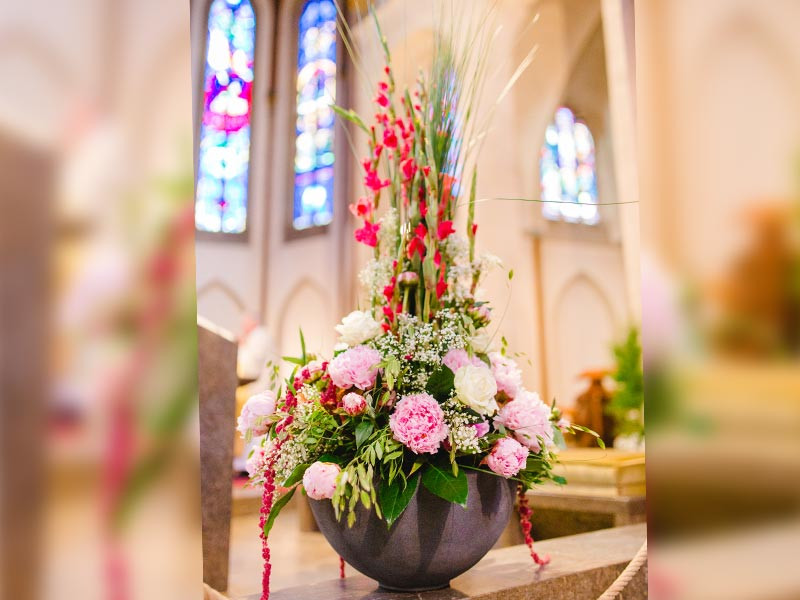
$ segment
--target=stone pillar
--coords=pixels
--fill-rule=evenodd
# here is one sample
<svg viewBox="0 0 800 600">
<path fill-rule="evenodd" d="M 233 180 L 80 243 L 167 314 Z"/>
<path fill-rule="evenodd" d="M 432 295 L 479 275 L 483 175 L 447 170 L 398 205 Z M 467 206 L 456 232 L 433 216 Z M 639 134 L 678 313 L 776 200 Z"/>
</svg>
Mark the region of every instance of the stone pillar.
<svg viewBox="0 0 800 600">
<path fill-rule="evenodd" d="M 235 428 L 235 394 L 238 381 L 236 371 L 237 345 L 228 333 L 198 325 L 198 344 L 201 480 L 203 564 L 203 581 L 216 590 L 226 590 L 228 583 L 230 529 L 232 505 L 233 449 Z"/>
</svg>

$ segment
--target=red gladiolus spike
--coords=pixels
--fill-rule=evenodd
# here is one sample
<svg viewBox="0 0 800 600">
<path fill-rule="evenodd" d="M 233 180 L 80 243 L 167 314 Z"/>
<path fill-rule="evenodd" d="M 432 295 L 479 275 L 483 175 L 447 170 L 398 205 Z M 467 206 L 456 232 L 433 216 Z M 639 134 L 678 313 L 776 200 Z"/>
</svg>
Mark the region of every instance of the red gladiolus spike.
<svg viewBox="0 0 800 600">
<path fill-rule="evenodd" d="M 393 127 L 384 129 L 383 137 L 384 145 L 388 148 L 397 148 L 398 142 L 397 137 L 395 133 Z"/>
<path fill-rule="evenodd" d="M 387 83 L 383 81 L 378 82 L 379 90 L 384 92 L 388 90 L 388 83 Z"/>
<path fill-rule="evenodd" d="M 424 238 L 427 233 L 427 229 L 423 223 L 419 223 L 415 229 L 415 233 L 418 237 L 423 238 Z"/>
<path fill-rule="evenodd" d="M 389 66 L 387 64 L 384 68 L 384 72 L 388 75 L 389 75 L 391 71 Z"/>
<path fill-rule="evenodd" d="M 428 165 L 424 166 L 423 165 L 422 170 L 423 172 L 426 177 L 429 175 L 430 171 L 430 166 L 426 166 Z"/>
<path fill-rule="evenodd" d="M 437 249 L 434 255 L 434 264 L 438 267 L 441 263 L 441 255 L 439 250 Z"/>
<path fill-rule="evenodd" d="M 383 149 L 383 145 L 381 144 L 377 144 L 374 149 L 373 155 L 376 160 L 379 159 Z"/>
<path fill-rule="evenodd" d="M 439 240 L 443 240 L 455 232 L 452 221 L 448 220 L 440 222 L 437 229 L 437 235 Z"/>
<path fill-rule="evenodd" d="M 390 103 L 389 100 L 388 96 L 383 93 L 378 93 L 375 98 L 375 102 L 380 106 L 384 108 L 388 107 Z"/>
<path fill-rule="evenodd" d="M 520 516 L 520 523 L 525 541 L 530 551 L 531 557 L 536 564 L 542 566 L 547 564 L 551 561 L 549 556 L 541 556 L 536 553 L 533 548 L 534 541 L 530 533 L 531 529 L 530 517 L 532 516 L 532 511 L 529 506 L 523 485 L 519 485 L 517 490 L 518 500 L 518 509 Z"/>
<path fill-rule="evenodd" d="M 425 200 L 420 200 L 419 204 L 419 208 L 421 216 L 424 220 L 427 214 L 427 204 L 423 201 Z"/>
<path fill-rule="evenodd" d="M 413 158 L 409 158 L 402 163 L 402 170 L 405 180 L 411 180 L 414 176 L 416 172 L 417 168 L 416 164 Z"/>
<path fill-rule="evenodd" d="M 442 276 L 437 283 L 436 287 L 436 291 L 437 299 L 441 299 L 442 296 L 445 292 L 447 288 L 447 284 Z"/>
<path fill-rule="evenodd" d="M 365 221 L 364 225 L 362 228 L 355 230 L 354 234 L 355 240 L 371 247 L 375 247 L 377 244 L 377 234 L 380 229 L 380 224 L 373 224 L 369 221 Z"/>
<path fill-rule="evenodd" d="M 391 322 L 395 321 L 394 320 L 394 313 L 391 308 L 392 307 L 386 306 L 385 306 L 381 308 L 384 314 L 384 316 Z"/>
<path fill-rule="evenodd" d="M 394 294 L 395 285 L 393 283 L 384 287 L 383 292 L 384 297 L 386 298 L 387 302 L 390 302 Z"/>
<path fill-rule="evenodd" d="M 424 243 L 420 237 L 414 237 L 409 243 L 407 253 L 409 259 L 412 259 L 415 253 L 419 253 L 420 258 L 424 257 L 426 251 Z"/>
<path fill-rule="evenodd" d="M 478 224 L 476 223 L 475 222 L 472 226 L 472 234 L 474 237 L 476 233 L 478 228 Z"/>
<path fill-rule="evenodd" d="M 388 332 L 391 328 L 391 325 L 385 322 L 381 324 L 381 328 L 382 328 L 384 332 Z"/>
</svg>

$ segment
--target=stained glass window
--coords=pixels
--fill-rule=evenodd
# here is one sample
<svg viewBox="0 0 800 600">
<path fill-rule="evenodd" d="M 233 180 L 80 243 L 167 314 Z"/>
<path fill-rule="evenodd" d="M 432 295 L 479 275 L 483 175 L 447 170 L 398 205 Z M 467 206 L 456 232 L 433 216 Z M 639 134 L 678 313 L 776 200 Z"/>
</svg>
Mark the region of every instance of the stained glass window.
<svg viewBox="0 0 800 600">
<path fill-rule="evenodd" d="M 334 169 L 334 113 L 331 107 L 336 98 L 336 8 L 333 0 L 307 0 L 300 16 L 298 35 L 298 59 L 296 109 L 296 140 L 294 168 L 295 173 L 292 223 L 295 230 L 302 230 L 331 223 L 333 216 Z"/>
<path fill-rule="evenodd" d="M 255 35 L 255 16 L 249 0 L 214 0 L 210 5 L 204 83 L 204 98 L 202 122 L 200 134 L 195 206 L 196 229 L 203 231 L 230 233 L 241 233 L 245 231 L 247 223 L 249 161 L 250 157 L 251 113 Z"/>
<path fill-rule="evenodd" d="M 599 220 L 595 164 L 595 150 L 593 137 L 586 124 L 576 119 L 574 114 L 569 108 L 560 107 L 556 112 L 554 121 L 547 127 L 540 158 L 540 178 L 544 216 L 549 219 L 588 224 L 596 224 Z"/>
</svg>

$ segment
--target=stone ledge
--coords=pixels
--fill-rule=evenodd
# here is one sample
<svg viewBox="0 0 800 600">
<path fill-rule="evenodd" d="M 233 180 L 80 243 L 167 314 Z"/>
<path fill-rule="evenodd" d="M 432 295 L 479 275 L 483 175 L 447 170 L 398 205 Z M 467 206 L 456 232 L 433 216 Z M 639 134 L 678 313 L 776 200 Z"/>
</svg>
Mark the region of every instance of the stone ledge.
<svg viewBox="0 0 800 600">
<path fill-rule="evenodd" d="M 551 556 L 551 564 L 536 569 L 524 545 L 492 550 L 471 570 L 452 581 L 451 588 L 416 594 L 401 594 L 379 590 L 375 581 L 360 575 L 351 576 L 343 580 L 331 580 L 307 586 L 294 587 L 276 591 L 271 595 L 272 600 L 408 600 L 412 597 L 416 600 L 550 600 L 561 598 L 594 600 L 609 586 L 634 556 L 646 538 L 646 524 L 642 523 L 548 540 L 536 544 L 537 552 Z M 645 565 L 619 597 L 622 600 L 635 600 L 647 597 L 647 570 Z M 259 595 L 250 595 L 244 600 L 258 600 Z"/>
</svg>

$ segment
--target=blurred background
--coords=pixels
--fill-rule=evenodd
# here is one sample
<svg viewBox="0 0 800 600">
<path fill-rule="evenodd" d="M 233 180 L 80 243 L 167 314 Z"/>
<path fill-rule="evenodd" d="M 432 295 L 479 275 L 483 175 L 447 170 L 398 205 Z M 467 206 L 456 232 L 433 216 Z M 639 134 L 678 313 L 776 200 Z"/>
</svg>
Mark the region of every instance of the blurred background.
<svg viewBox="0 0 800 600">
<path fill-rule="evenodd" d="M 333 1 L 221 0 L 162 3 L 120 0 L 49 3 L 0 3 L 0 169 L 6 218 L 0 220 L 1 390 L 0 594 L 5 598 L 198 598 L 204 558 L 232 597 L 259 591 L 258 492 L 244 486 L 245 445 L 234 439 L 235 413 L 245 398 L 269 385 L 268 361 L 298 351 L 301 324 L 310 350 L 331 353 L 335 323 L 359 302 L 358 273 L 366 257 L 355 247 L 347 205 L 359 192 L 361 141 L 332 116 L 331 101 L 367 113 L 382 63 L 364 1 L 342 2 L 361 52 L 357 69 L 335 29 Z M 653 536 L 649 572 L 653 598 L 793 598 L 800 594 L 792 543 L 800 530 L 800 202 L 800 45 L 795 32 L 800 6 L 791 0 L 537 0 L 467 1 L 465 15 L 478 19 L 491 4 L 502 33 L 494 47 L 485 104 L 488 108 L 532 49 L 534 59 L 496 110 L 479 165 L 478 241 L 515 273 L 511 283 L 500 270 L 485 286 L 510 348 L 520 352 L 526 386 L 556 400 L 571 418 L 601 431 L 613 450 L 565 464 L 574 499 L 546 489 L 533 502 L 536 539 L 644 520 Z M 275 558 L 273 589 L 336 576 L 337 556 L 323 544 L 300 501 L 280 519 L 272 535 L 285 550 Z M 411 82 L 430 60 L 437 9 L 428 2 L 385 0 L 377 3 L 400 82 Z M 201 513 L 209 498 L 220 499 L 220 542 L 201 553 Z M 197 411 L 197 351 L 201 380 L 221 401 Z M 598 481 L 591 466 L 627 473 L 626 485 Z M 502 201 L 497 198 L 556 199 L 570 204 Z M 644 430 L 647 438 L 647 495 L 644 491 Z M 198 469 L 202 438 L 205 475 Z M 520 543 L 511 530 L 502 543 Z"/>
</svg>

